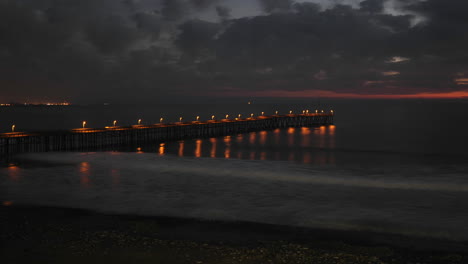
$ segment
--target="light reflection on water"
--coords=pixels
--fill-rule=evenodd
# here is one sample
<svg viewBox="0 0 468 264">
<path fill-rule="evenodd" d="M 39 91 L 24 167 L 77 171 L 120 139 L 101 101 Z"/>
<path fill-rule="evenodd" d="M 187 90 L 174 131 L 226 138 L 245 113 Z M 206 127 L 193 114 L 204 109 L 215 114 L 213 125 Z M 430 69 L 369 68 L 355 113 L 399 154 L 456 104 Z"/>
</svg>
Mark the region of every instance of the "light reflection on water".
<svg viewBox="0 0 468 264">
<path fill-rule="evenodd" d="M 11 181 L 15 182 L 20 180 L 20 168 L 17 166 L 13 164 L 10 164 L 8 167 L 8 176 Z"/>
<path fill-rule="evenodd" d="M 335 146 L 335 126 L 322 127 L 318 128 L 298 128 L 278 129 L 270 131 L 251 132 L 246 134 L 241 134 L 233 136 L 227 136 L 219 138 L 209 138 L 158 143 L 158 144 L 133 148 L 133 151 L 137 153 L 154 153 L 160 156 L 169 155 L 183 157 L 237 159 L 253 160 L 288 161 L 301 164 L 322 165 L 334 165 L 336 160 L 334 152 L 332 151 Z M 92 176 L 95 172 L 89 162 L 82 162 L 78 164 L 77 170 L 79 177 L 79 183 L 81 187 L 87 189 L 93 187 Z M 22 179 L 21 172 L 22 169 L 15 164 L 10 164 L 6 169 L 8 178 L 10 182 L 18 182 Z M 111 178 L 110 182 L 113 188 L 119 187 L 121 180 L 121 170 L 113 168 L 108 172 Z M 121 152 L 111 150 L 110 155 L 120 155 Z M 324 150 L 327 146 L 329 150 Z M 294 145 L 297 141 L 298 145 Z"/>
<path fill-rule="evenodd" d="M 335 159 L 333 151 L 335 147 L 335 126 L 322 126 L 315 128 L 304 127 L 300 128 L 277 129 L 269 131 L 265 131 L 253 132 L 218 138 L 211 138 L 177 141 L 179 142 L 166 142 L 161 144 L 159 148 L 159 155 L 164 154 L 175 155 L 181 157 L 204 157 L 229 159 L 266 160 L 278 161 L 282 160 L 305 164 L 326 165 L 331 165 L 335 164 Z M 146 147 L 145 152 L 154 152 L 150 146 Z M 220 145 L 218 141 L 222 141 Z"/>
<path fill-rule="evenodd" d="M 81 162 L 79 165 L 80 181 L 80 185 L 84 188 L 88 188 L 91 186 L 91 182 L 90 178 L 91 174 L 90 169 L 90 164 L 87 162 Z"/>
</svg>

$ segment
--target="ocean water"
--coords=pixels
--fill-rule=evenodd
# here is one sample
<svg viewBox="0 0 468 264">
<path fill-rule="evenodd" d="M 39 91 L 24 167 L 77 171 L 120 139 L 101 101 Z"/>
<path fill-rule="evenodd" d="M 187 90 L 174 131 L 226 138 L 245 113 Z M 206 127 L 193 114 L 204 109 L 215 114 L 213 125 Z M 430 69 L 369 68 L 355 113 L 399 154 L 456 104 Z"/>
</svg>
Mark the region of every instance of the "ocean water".
<svg viewBox="0 0 468 264">
<path fill-rule="evenodd" d="M 336 111 L 335 125 L 312 128 L 296 128 L 262 131 L 216 138 L 204 138 L 172 142 L 160 142 L 139 146 L 127 146 L 111 151 L 87 153 L 74 152 L 62 153 L 25 153 L 5 158 L 5 164 L 0 170 L 0 200 L 5 204 L 27 204 L 82 208 L 113 213 L 184 217 L 232 221 L 247 221 L 305 227 L 344 230 L 357 230 L 464 241 L 468 240 L 468 156 L 466 152 L 468 129 L 468 100 L 382 101 L 331 100 L 311 103 L 307 102 L 280 103 L 268 102 L 256 104 L 236 103 L 199 105 L 195 104 L 127 106 L 95 106 L 63 108 L 1 108 L 0 119 L 37 130 L 54 129 L 69 129 L 85 120 L 94 126 L 103 126 L 115 120 L 128 125 L 140 118 L 149 123 L 156 123 L 162 115 L 167 120 L 177 120 L 179 115 L 188 118 L 198 115 L 209 118 L 213 114 L 218 116 L 280 111 L 280 112 L 322 109 Z"/>
</svg>

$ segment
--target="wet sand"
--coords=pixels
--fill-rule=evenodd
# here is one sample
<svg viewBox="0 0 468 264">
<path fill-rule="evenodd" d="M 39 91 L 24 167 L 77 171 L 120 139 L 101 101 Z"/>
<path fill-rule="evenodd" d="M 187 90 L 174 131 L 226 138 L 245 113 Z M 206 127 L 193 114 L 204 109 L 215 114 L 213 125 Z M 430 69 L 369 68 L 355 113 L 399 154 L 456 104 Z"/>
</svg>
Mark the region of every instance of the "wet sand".
<svg viewBox="0 0 468 264">
<path fill-rule="evenodd" d="M 0 207 L 1 244 L 0 242 L 1 263 L 199 263 L 373 263 L 468 263 L 468 243 L 439 240 L 432 240 L 359 232 L 309 229 L 241 222 L 201 221 L 203 220 L 127 215 L 109 215 L 78 209 L 12 205 Z"/>
</svg>

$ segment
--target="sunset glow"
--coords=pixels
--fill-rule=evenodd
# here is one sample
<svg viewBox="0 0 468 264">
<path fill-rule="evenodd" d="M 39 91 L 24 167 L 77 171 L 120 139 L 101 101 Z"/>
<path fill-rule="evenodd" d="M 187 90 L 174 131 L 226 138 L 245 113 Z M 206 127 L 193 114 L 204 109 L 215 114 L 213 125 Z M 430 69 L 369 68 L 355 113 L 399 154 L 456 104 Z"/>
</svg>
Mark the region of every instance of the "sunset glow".
<svg viewBox="0 0 468 264">
<path fill-rule="evenodd" d="M 340 93 L 332 91 L 318 90 L 306 90 L 294 91 L 276 90 L 274 91 L 244 92 L 245 96 L 257 97 L 270 97 L 293 98 L 315 98 L 319 97 L 324 98 L 338 98 L 361 99 L 451 99 L 468 98 L 468 91 L 439 92 L 435 93 L 426 92 L 422 93 L 408 94 L 368 94 L 346 93 Z"/>
</svg>

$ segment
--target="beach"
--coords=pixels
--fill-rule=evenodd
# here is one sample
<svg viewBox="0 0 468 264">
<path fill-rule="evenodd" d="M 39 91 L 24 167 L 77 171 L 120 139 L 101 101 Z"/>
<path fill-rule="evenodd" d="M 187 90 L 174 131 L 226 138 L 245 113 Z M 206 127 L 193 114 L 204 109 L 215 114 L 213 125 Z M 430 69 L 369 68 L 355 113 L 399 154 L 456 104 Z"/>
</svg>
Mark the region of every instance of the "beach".
<svg viewBox="0 0 468 264">
<path fill-rule="evenodd" d="M 4 206 L 0 210 L 2 231 L 1 236 L 2 263 L 177 263 L 442 263 L 468 263 L 468 243 L 421 239 L 374 234 L 366 232 L 340 232 L 329 230 L 310 229 L 242 222 L 205 221 L 193 219 L 104 214 L 86 210 L 65 208 L 29 206 Z M 402 247 L 394 246 L 398 240 Z"/>
</svg>

